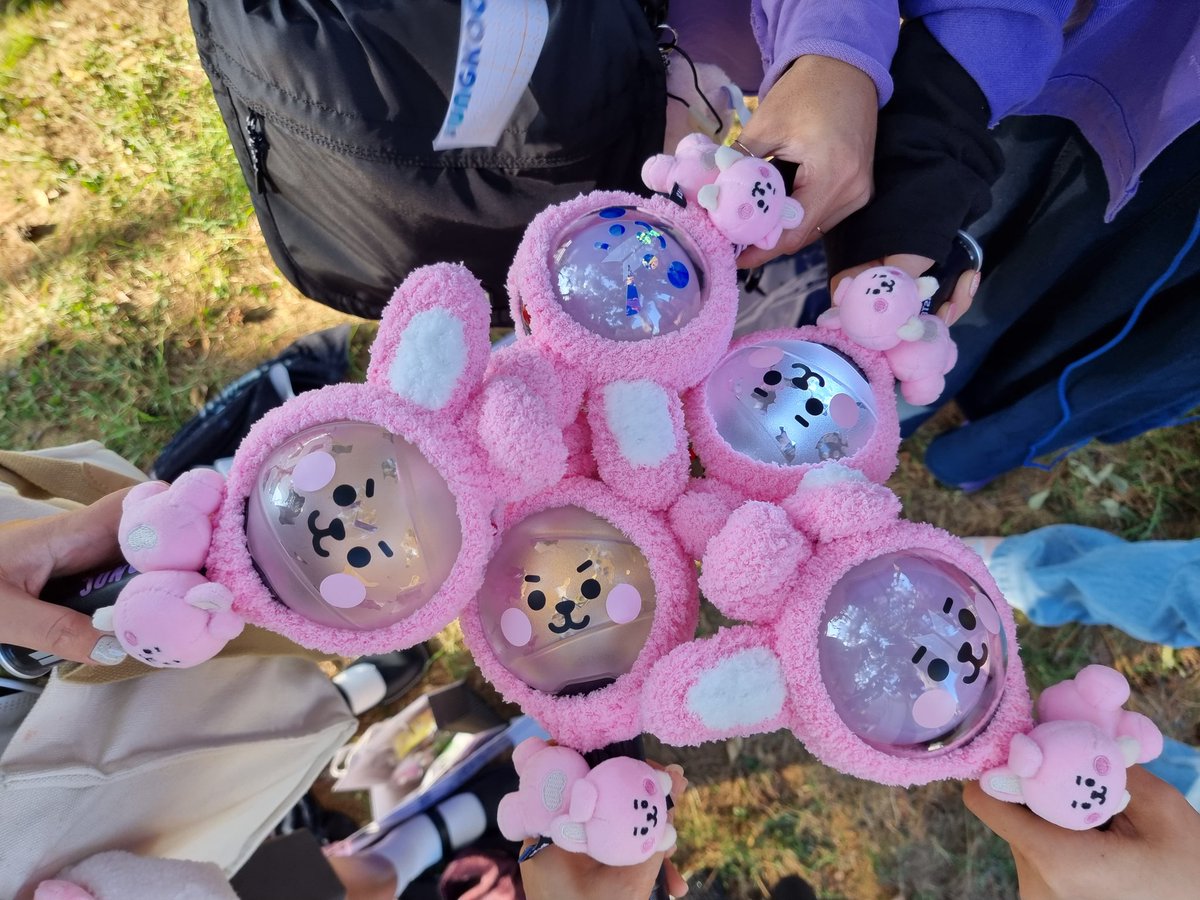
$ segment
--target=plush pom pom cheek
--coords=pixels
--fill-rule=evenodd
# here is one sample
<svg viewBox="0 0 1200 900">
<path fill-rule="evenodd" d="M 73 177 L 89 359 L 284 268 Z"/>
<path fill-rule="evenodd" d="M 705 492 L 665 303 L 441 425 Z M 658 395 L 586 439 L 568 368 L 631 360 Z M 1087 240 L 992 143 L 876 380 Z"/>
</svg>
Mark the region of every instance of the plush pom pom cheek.
<svg viewBox="0 0 1200 900">
<path fill-rule="evenodd" d="M 641 845 L 641 854 L 650 854 L 654 849 L 656 841 L 654 838 L 647 838 Z"/>
<path fill-rule="evenodd" d="M 642 783 L 643 789 L 647 796 L 653 797 L 658 794 L 657 787 L 652 778 L 645 778 Z"/>
<path fill-rule="evenodd" d="M 841 429 L 849 429 L 857 424 L 860 413 L 859 408 L 853 397 L 844 393 L 840 393 L 831 398 L 829 405 L 830 416 Z"/>
<path fill-rule="evenodd" d="M 1102 776 L 1110 773 L 1112 766 L 1107 756 L 1099 755 L 1093 761 L 1093 771 Z"/>
</svg>

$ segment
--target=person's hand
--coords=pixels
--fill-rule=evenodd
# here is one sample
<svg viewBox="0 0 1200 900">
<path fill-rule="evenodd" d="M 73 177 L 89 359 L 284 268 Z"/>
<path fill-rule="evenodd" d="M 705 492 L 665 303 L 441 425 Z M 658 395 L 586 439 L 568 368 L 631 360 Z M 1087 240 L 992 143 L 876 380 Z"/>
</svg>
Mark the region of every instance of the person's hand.
<svg viewBox="0 0 1200 900">
<path fill-rule="evenodd" d="M 1126 810 L 1113 818 L 1107 830 L 1072 831 L 1048 823 L 1020 804 L 1003 802 L 987 796 L 975 781 L 964 788 L 964 801 L 969 810 L 1010 846 L 1016 865 L 1022 900 L 1048 900 L 1052 898 L 1087 898 L 1091 900 L 1119 900 L 1152 894 L 1158 900 L 1196 897 L 1200 878 L 1200 816 L 1179 792 L 1138 765 L 1128 770 L 1128 789 L 1132 798 Z"/>
<path fill-rule="evenodd" d="M 774 249 L 769 251 L 754 247 L 747 248 L 738 259 L 739 268 L 754 268 L 777 256 L 794 253 L 868 203 L 872 188 L 872 169 L 878 110 L 878 92 L 872 79 L 854 66 L 828 57 L 807 55 L 798 57 L 761 100 L 758 108 L 738 140 L 745 148 L 760 157 L 773 156 L 798 164 L 792 194 L 804 207 L 804 219 L 799 227 L 785 231 Z"/>
<path fill-rule="evenodd" d="M 527 900 L 559 900 L 566 897 L 575 900 L 612 900 L 630 898 L 637 900 L 650 897 L 661 868 L 666 867 L 667 889 L 671 897 L 683 897 L 687 892 L 687 885 L 668 858 L 672 851 L 657 853 L 645 862 L 635 866 L 607 866 L 582 853 L 572 853 L 552 845 L 542 850 L 521 865 L 522 881 Z M 672 797 L 677 807 L 687 783 L 681 767 L 674 765 L 666 767 L 672 778 Z M 668 815 L 668 821 L 674 821 L 673 808 Z"/>
<path fill-rule="evenodd" d="M 120 560 L 117 532 L 125 490 L 108 495 L 88 507 L 43 518 L 0 525 L 0 641 L 51 653 L 76 662 L 114 664 L 124 659 L 124 653 L 116 639 L 95 629 L 87 615 L 35 599 L 51 577 L 85 572 Z"/>
<path fill-rule="evenodd" d="M 866 269 L 878 266 L 891 266 L 902 270 L 915 279 L 923 275 L 933 266 L 934 261 L 926 257 L 910 254 L 894 254 L 840 271 L 830 279 L 830 291 L 832 296 L 838 284 L 846 278 L 852 278 Z M 947 326 L 952 325 L 965 314 L 970 307 L 980 282 L 980 272 L 970 269 L 960 275 L 951 297 L 935 313 L 946 322 Z"/>
</svg>

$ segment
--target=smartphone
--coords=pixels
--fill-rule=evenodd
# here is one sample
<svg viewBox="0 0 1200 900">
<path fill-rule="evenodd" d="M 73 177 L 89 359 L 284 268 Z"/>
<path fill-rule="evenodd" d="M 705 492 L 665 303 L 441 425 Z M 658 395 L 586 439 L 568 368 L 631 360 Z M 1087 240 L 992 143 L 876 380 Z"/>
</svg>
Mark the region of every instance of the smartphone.
<svg viewBox="0 0 1200 900">
<path fill-rule="evenodd" d="M 938 280 L 938 287 L 934 294 L 925 302 L 922 312 L 935 313 L 950 298 L 961 275 L 969 269 L 978 272 L 983 268 L 983 252 L 979 243 L 967 231 L 959 230 L 956 235 L 949 255 L 944 265 L 936 266 L 927 273 Z"/>
</svg>

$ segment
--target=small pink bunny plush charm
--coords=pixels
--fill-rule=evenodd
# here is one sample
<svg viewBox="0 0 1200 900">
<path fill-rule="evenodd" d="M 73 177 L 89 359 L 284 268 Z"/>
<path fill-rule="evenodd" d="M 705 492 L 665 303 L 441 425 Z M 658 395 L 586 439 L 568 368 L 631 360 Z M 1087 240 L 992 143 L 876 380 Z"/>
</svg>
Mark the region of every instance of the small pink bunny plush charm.
<svg viewBox="0 0 1200 900">
<path fill-rule="evenodd" d="M 1006 765 L 985 772 L 979 783 L 986 794 L 1004 801 L 1023 803 L 1043 819 L 1071 830 L 1085 830 L 1105 823 L 1124 809 L 1131 798 L 1125 788 L 1127 766 L 1152 760 L 1162 752 L 1162 734 L 1146 716 L 1122 708 L 1130 693 L 1127 680 L 1112 668 L 1090 664 L 1073 679 L 1046 688 L 1036 706 L 1041 723 L 1028 733 L 1013 736 Z"/>
<path fill-rule="evenodd" d="M 125 498 L 117 537 L 124 555 L 141 573 L 123 590 L 114 606 L 99 610 L 92 617 L 97 629 L 114 634 L 127 654 L 153 667 L 190 667 L 209 660 L 244 629 L 243 619 L 231 610 L 234 595 L 225 587 L 211 583 L 199 573 L 212 542 L 215 514 L 221 505 L 225 490 L 224 479 L 213 470 L 195 470 L 182 474 L 173 485 L 153 481 L 134 487 Z"/>
<path fill-rule="evenodd" d="M 935 402 L 945 388 L 945 376 L 953 367 L 957 360 L 957 348 L 944 321 L 934 315 L 920 315 L 919 319 L 923 330 L 922 336 L 914 341 L 903 341 L 885 352 L 885 356 L 900 386 L 901 393 L 906 401 L 916 406 L 922 406 Z"/>
<path fill-rule="evenodd" d="M 745 156 L 730 148 L 722 147 L 717 150 L 714 157 L 720 171 L 713 183 L 697 190 L 697 202 L 708 211 L 713 223 L 732 243 L 739 245 L 753 245 L 769 251 L 776 246 L 784 230 L 798 227 L 802 221 L 804 212 L 800 203 L 789 196 L 782 176 L 774 166 L 764 160 Z"/>
<path fill-rule="evenodd" d="M 123 590 L 115 605 L 97 611 L 92 618 L 97 629 L 115 634 L 127 654 L 153 667 L 174 668 L 195 666 L 212 658 L 231 640 L 240 634 L 244 626 L 243 618 L 231 611 L 234 596 L 226 587 L 209 581 L 197 572 L 158 571 L 142 573 Z"/>
<path fill-rule="evenodd" d="M 865 348 L 883 352 L 906 400 L 915 405 L 925 405 L 935 401 L 945 387 L 944 377 L 957 360 L 957 349 L 944 322 L 935 316 L 922 312 L 923 304 L 937 288 L 937 280 L 927 277 L 914 279 L 898 267 L 878 266 L 863 271 L 853 278 L 845 278 L 836 286 L 832 307 L 820 316 L 818 324 L 840 330 L 851 340 Z"/>
<path fill-rule="evenodd" d="M 667 820 L 668 807 L 667 800 L 672 785 L 669 773 L 655 769 L 643 761 L 626 757 L 614 757 L 601 762 L 585 777 L 575 782 L 571 787 L 568 811 L 550 824 L 549 835 L 557 846 L 570 852 L 584 853 L 605 865 L 626 866 L 643 863 L 655 853 L 670 850 L 676 843 L 676 829 Z"/>
<path fill-rule="evenodd" d="M 661 154 L 648 158 L 642 168 L 642 180 L 648 188 L 660 193 L 671 194 L 677 184 L 689 204 L 697 202 L 697 194 L 701 188 L 716 181 L 720 173 L 715 156 L 721 148 L 706 135 L 701 133 L 687 134 L 678 144 L 674 155 Z"/>
<path fill-rule="evenodd" d="M 139 571 L 168 570 L 198 570 L 202 567 L 211 542 L 214 515 L 219 508 L 224 495 L 224 478 L 214 470 L 201 469 L 183 473 L 171 487 L 160 481 L 147 482 L 136 486 L 125 496 L 118 539 L 126 559 Z"/>
<path fill-rule="evenodd" d="M 507 839 L 515 841 L 546 834 L 553 820 L 567 813 L 573 785 L 589 773 L 590 767 L 579 753 L 567 747 L 550 745 L 539 738 L 528 738 L 513 750 L 513 763 L 520 780 L 518 791 L 508 794 L 501 799 L 497 812 L 497 825 Z"/>
</svg>

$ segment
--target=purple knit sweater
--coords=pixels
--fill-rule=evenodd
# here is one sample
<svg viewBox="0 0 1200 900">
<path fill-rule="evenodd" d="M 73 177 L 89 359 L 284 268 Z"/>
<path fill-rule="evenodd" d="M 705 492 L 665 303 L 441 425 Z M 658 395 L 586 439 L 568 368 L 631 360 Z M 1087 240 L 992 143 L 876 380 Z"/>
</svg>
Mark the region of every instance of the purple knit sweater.
<svg viewBox="0 0 1200 900">
<path fill-rule="evenodd" d="M 703 61 L 714 57 L 704 43 L 719 39 L 718 58 L 751 55 L 744 27 L 729 28 L 730 19 L 748 15 L 761 54 L 763 77 L 759 91 L 764 93 L 795 58 L 805 54 L 825 55 L 851 63 L 874 79 L 882 106 L 892 94 L 888 70 L 895 48 L 898 17 L 923 17 L 931 33 L 977 81 L 989 101 L 993 122 L 1012 114 L 1061 116 L 1073 120 L 1101 157 L 1109 188 L 1108 221 L 1135 193 L 1142 172 L 1169 143 L 1200 120 L 1200 0 L 1093 0 L 1090 17 L 1064 35 L 1064 27 L 1076 0 L 748 0 L 680 0 L 674 0 L 671 13 L 692 26 L 681 30 L 681 43 Z M 726 69 L 748 89 L 747 77 Z M 715 22 L 725 23 L 724 31 L 712 28 Z"/>
</svg>

